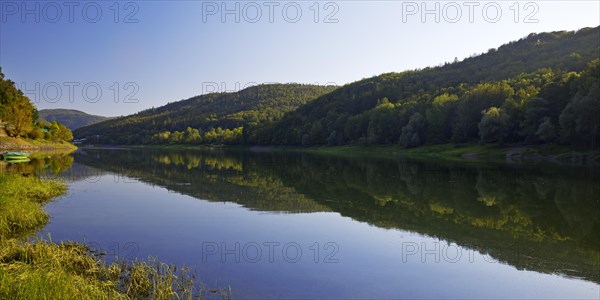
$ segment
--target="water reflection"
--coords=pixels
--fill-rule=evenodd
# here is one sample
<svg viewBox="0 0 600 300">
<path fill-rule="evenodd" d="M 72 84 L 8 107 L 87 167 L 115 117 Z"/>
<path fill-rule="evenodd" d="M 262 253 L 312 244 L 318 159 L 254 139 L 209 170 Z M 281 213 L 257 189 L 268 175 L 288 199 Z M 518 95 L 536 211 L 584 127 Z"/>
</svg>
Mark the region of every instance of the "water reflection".
<svg viewBox="0 0 600 300">
<path fill-rule="evenodd" d="M 517 268 L 581 278 L 599 283 L 600 239 L 596 233 L 600 230 L 598 172 L 594 170 L 528 166 L 476 165 L 463 165 L 391 160 L 355 159 L 294 154 L 279 154 L 240 152 L 121 150 L 86 149 L 76 152 L 75 157 L 77 170 L 70 171 L 70 178 L 91 180 L 103 173 L 113 173 L 117 176 L 125 176 L 200 199 L 223 202 L 234 202 L 253 210 L 292 213 L 332 211 L 378 227 L 400 229 L 420 233 L 476 250 Z"/>
<path fill-rule="evenodd" d="M 69 171 L 74 163 L 74 159 L 72 155 L 72 151 L 66 152 L 48 152 L 34 153 L 30 155 L 30 161 L 22 163 L 8 163 L 0 160 L 0 172 L 15 173 L 21 174 L 27 176 L 33 175 L 42 176 L 59 176 L 65 172 Z"/>
</svg>

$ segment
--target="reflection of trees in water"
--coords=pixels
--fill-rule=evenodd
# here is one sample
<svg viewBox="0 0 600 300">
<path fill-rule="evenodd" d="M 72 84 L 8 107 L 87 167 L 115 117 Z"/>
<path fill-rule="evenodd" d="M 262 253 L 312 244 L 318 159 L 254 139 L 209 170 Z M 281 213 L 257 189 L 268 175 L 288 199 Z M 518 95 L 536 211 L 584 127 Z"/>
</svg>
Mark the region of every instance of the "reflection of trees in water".
<svg viewBox="0 0 600 300">
<path fill-rule="evenodd" d="M 411 230 L 453 241 L 465 246 L 472 247 L 518 267 L 553 273 L 558 272 L 600 281 L 598 274 L 599 241 L 595 233 L 599 228 L 598 201 L 593 199 L 600 193 L 599 188 L 595 183 L 596 173 L 583 175 L 577 170 L 547 170 L 535 168 L 496 166 L 487 167 L 483 166 L 470 167 L 409 162 L 396 162 L 358 161 L 335 158 L 315 158 L 312 164 L 304 163 L 305 168 L 293 168 L 281 163 L 277 173 L 288 184 L 317 201 L 322 202 L 341 214 L 382 227 Z M 323 198 L 336 200 L 324 202 Z M 331 177 L 335 173 L 343 176 Z"/>
<path fill-rule="evenodd" d="M 233 158 L 224 156 L 218 157 L 205 157 L 189 154 L 174 153 L 170 154 L 158 154 L 153 158 L 157 162 L 166 165 L 184 166 L 188 169 L 192 169 L 200 167 L 199 166 L 213 168 L 219 170 L 230 170 L 240 171 L 242 170 L 242 166 L 241 162 Z"/>
<path fill-rule="evenodd" d="M 75 159 L 68 153 L 54 153 L 50 154 L 32 154 L 29 162 L 19 163 L 12 163 L 0 162 L 0 172 L 18 173 L 25 175 L 52 175 L 56 176 L 70 169 Z"/>
<path fill-rule="evenodd" d="M 304 212 L 329 211 L 326 207 L 315 202 L 294 191 L 292 187 L 285 186 L 277 177 L 261 175 L 251 168 L 242 168 L 248 162 L 240 157 L 224 155 L 220 152 L 202 155 L 180 151 L 171 153 L 152 151 L 147 152 L 131 151 L 117 151 L 109 153 L 105 151 L 89 151 L 77 155 L 77 161 L 95 168 L 120 174 L 146 182 L 159 185 L 176 192 L 211 201 L 229 201 L 237 203 L 254 210 L 292 212 Z"/>
<path fill-rule="evenodd" d="M 94 155 L 77 155 L 77 162 L 137 178 L 198 198 L 219 201 L 233 201 L 253 209 L 269 211 L 302 212 L 333 210 L 343 215 L 381 227 L 409 230 L 433 236 L 490 254 L 495 258 L 517 267 L 551 273 L 563 273 L 599 282 L 599 239 L 595 233 L 599 230 L 599 205 L 597 197 L 600 193 L 600 187 L 595 184 L 598 178 L 598 172 L 582 172 L 578 169 L 552 169 L 518 166 L 471 166 L 388 160 L 352 159 L 306 155 L 208 152 L 114 151 L 99 151 Z"/>
</svg>

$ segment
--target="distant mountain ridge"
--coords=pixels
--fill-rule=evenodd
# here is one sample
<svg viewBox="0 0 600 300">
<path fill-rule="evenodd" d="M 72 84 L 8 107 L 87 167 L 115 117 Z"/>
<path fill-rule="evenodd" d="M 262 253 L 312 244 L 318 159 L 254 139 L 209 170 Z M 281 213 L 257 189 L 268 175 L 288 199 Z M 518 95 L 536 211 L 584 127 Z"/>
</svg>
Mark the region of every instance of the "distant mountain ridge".
<svg viewBox="0 0 600 300">
<path fill-rule="evenodd" d="M 39 115 L 40 119 L 50 122 L 55 120 L 60 123 L 68 127 L 69 129 L 74 130 L 79 128 L 111 119 L 110 117 L 101 116 L 88 114 L 84 112 L 78 110 L 68 109 L 44 109 L 39 111 Z"/>
</svg>

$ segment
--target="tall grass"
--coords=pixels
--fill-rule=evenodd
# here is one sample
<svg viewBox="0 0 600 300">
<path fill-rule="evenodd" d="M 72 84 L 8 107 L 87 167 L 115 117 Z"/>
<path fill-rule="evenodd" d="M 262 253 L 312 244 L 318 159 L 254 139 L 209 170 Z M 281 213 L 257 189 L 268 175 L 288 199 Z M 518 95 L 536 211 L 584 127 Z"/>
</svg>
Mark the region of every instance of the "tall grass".
<svg viewBox="0 0 600 300">
<path fill-rule="evenodd" d="M 41 204 L 56 196 L 63 194 L 66 190 L 66 185 L 60 182 L 56 181 L 41 179 L 34 177 L 26 177 L 16 174 L 10 174 L 0 173 L 0 241 L 9 238 L 25 234 L 43 225 L 47 222 L 48 218 L 47 214 L 42 210 Z"/>
<path fill-rule="evenodd" d="M 54 244 L 44 241 L 28 243 L 11 239 L 2 243 L 0 251 L 0 299 L 202 299 L 212 293 L 217 293 L 223 298 L 231 298 L 230 289 L 214 290 L 195 285 L 195 276 L 186 269 L 179 269 L 150 258 L 149 262 L 139 261 L 128 263 L 122 261 L 106 265 L 92 253 L 87 246 L 75 243 Z"/>
<path fill-rule="evenodd" d="M 48 216 L 42 209 L 42 204 L 50 199 L 63 193 L 66 189 L 66 184 L 57 181 L 40 179 L 13 174 L 0 174 L 0 299 L 187 299 L 204 298 L 209 294 L 218 294 L 223 298 L 231 298 L 231 289 L 207 289 L 196 283 L 195 276 L 186 269 L 179 269 L 152 259 L 127 263 L 122 261 L 107 265 L 86 246 L 72 242 L 56 244 L 43 240 L 29 242 L 18 239 L 47 222 Z"/>
</svg>

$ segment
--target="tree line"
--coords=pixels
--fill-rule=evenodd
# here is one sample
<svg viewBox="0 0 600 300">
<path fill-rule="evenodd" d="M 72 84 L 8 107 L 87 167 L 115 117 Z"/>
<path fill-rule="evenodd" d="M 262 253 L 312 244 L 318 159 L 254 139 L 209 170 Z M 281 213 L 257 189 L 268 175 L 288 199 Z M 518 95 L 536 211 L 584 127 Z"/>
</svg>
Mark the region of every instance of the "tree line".
<svg viewBox="0 0 600 300">
<path fill-rule="evenodd" d="M 232 129 L 218 127 L 216 128 L 213 127 L 206 131 L 199 129 L 187 127 L 185 131 L 176 131 L 172 132 L 168 131 L 161 132 L 153 135 L 151 139 L 151 143 L 156 144 L 167 144 L 171 145 L 176 144 L 186 144 L 190 145 L 207 144 L 228 144 L 226 145 L 240 144 L 242 136 L 243 127 L 239 127 Z"/>
<path fill-rule="evenodd" d="M 253 141 L 266 144 L 315 145 L 326 145 L 333 146 L 354 144 L 367 145 L 392 144 L 396 143 L 406 147 L 414 147 L 429 144 L 456 143 L 471 143 L 475 142 L 504 144 L 511 143 L 563 143 L 589 148 L 598 148 L 600 129 L 600 59 L 591 62 L 583 72 L 568 72 L 545 69 L 504 80 L 472 84 L 462 83 L 458 85 L 430 90 L 422 90 L 406 98 L 393 101 L 386 97 L 375 100 L 371 109 L 354 108 L 345 104 L 343 112 L 332 109 L 323 117 L 298 111 L 287 115 L 279 124 L 257 128 L 251 135 Z M 362 112 L 350 114 L 353 110 Z"/>
</svg>

